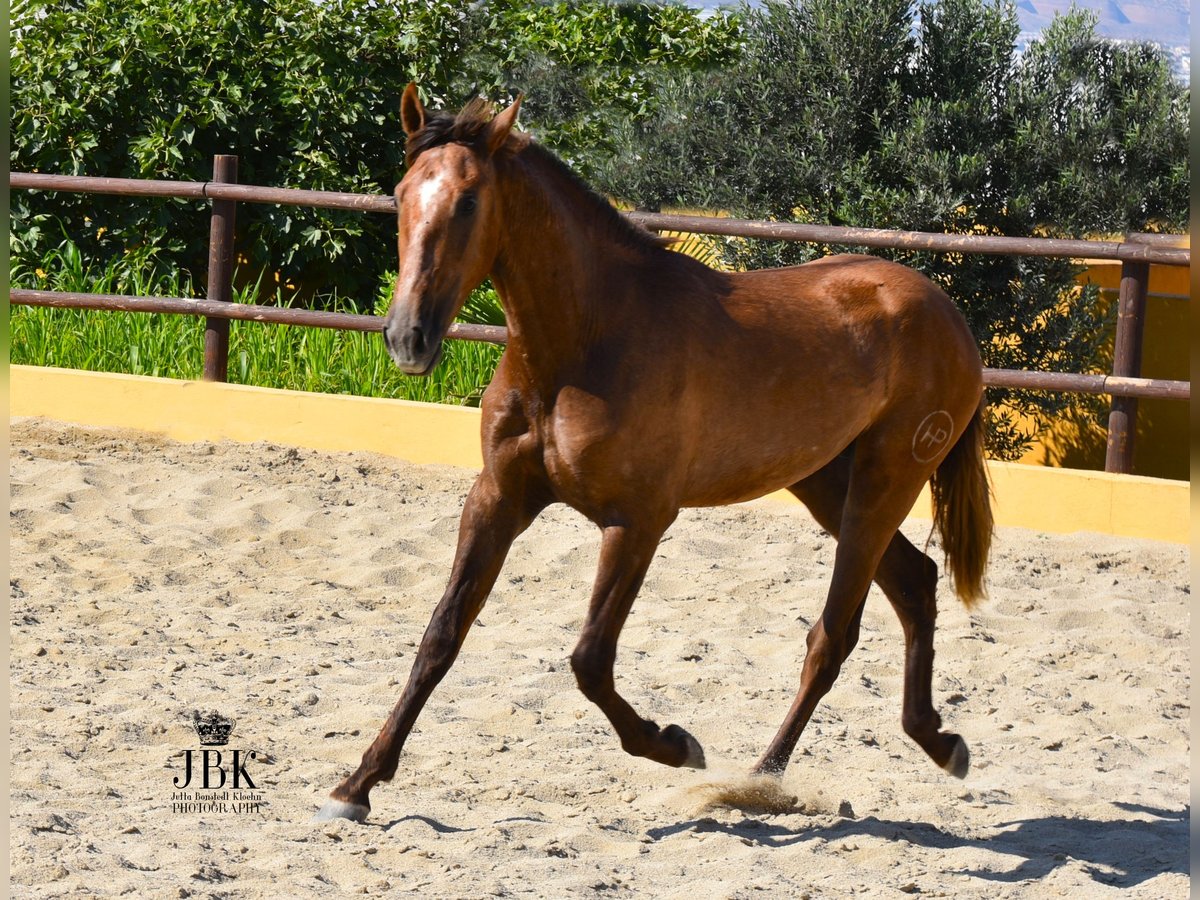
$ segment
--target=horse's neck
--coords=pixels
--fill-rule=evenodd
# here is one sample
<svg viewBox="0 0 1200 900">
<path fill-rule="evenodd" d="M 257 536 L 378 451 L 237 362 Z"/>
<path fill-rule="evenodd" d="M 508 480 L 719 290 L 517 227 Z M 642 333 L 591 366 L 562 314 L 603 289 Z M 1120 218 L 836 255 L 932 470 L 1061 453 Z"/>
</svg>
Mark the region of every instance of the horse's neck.
<svg viewBox="0 0 1200 900">
<path fill-rule="evenodd" d="M 587 206 L 570 193 L 579 189 L 567 184 L 536 159 L 514 158 L 507 163 L 512 169 L 511 177 L 502 179 L 503 201 L 506 218 L 492 279 L 505 307 L 511 344 L 515 344 L 540 383 L 555 379 L 581 355 L 602 327 L 606 310 L 600 292 L 620 274 L 611 268 L 620 264 L 621 255 Z"/>
</svg>

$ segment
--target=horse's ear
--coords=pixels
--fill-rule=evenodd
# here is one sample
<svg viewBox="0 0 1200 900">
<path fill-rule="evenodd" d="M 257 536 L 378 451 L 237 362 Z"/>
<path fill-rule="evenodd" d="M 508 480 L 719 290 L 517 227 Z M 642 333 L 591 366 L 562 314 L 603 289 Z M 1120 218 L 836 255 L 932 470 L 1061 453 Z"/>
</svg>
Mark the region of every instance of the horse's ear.
<svg viewBox="0 0 1200 900">
<path fill-rule="evenodd" d="M 410 136 L 421 129 L 425 123 L 425 110 L 420 100 L 415 83 L 410 82 L 404 92 L 400 103 L 402 127 L 406 135 Z"/>
<path fill-rule="evenodd" d="M 486 145 L 488 154 L 491 155 L 504 145 L 516 122 L 523 94 L 519 94 L 514 102 L 506 109 L 497 115 L 488 123 L 486 135 Z"/>
</svg>

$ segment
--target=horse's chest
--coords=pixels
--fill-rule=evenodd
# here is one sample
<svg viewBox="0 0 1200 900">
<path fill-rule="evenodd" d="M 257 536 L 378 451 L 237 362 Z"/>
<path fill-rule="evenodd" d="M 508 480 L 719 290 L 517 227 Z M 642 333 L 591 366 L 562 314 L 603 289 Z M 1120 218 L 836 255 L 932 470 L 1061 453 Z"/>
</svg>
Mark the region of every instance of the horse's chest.
<svg viewBox="0 0 1200 900">
<path fill-rule="evenodd" d="M 599 516 L 619 497 L 626 493 L 638 476 L 638 446 L 629 441 L 630 431 L 616 427 L 611 408 L 603 399 L 580 390 L 568 389 L 560 393 L 554 405 L 537 423 L 536 430 L 540 439 L 542 460 L 546 474 L 559 499 L 591 517 Z"/>
<path fill-rule="evenodd" d="M 569 389 L 562 392 L 554 404 L 541 418 L 538 429 L 541 438 L 543 458 L 547 473 L 554 483 L 572 483 L 585 476 L 586 471 L 595 465 L 598 451 L 611 439 L 606 404 L 595 396 Z"/>
</svg>

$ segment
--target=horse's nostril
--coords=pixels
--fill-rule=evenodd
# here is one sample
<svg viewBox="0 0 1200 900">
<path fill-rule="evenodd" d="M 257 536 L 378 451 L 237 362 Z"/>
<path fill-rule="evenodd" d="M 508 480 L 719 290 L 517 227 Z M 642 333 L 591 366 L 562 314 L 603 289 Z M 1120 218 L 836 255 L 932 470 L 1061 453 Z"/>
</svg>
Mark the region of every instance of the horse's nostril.
<svg viewBox="0 0 1200 900">
<path fill-rule="evenodd" d="M 423 330 L 417 326 L 412 329 L 412 348 L 414 353 L 418 355 L 423 354 L 426 350 L 426 339 Z"/>
</svg>

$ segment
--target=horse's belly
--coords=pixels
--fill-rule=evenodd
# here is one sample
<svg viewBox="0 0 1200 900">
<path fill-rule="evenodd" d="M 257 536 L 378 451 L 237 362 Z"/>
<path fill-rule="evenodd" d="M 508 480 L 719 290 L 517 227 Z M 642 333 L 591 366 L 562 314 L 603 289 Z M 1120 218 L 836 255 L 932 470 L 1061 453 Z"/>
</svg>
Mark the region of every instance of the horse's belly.
<svg viewBox="0 0 1200 900">
<path fill-rule="evenodd" d="M 817 435 L 785 435 L 777 433 L 766 439 L 751 438 L 742 442 L 724 444 L 717 440 L 691 464 L 681 505 L 690 507 L 726 505 L 751 500 L 788 487 L 806 478 L 826 465 L 852 442 L 862 427 L 855 421 L 847 427 L 832 429 Z"/>
<path fill-rule="evenodd" d="M 810 392 L 762 390 L 756 402 L 715 391 L 684 397 L 668 411 L 647 403 L 623 406 L 624 419 L 613 412 L 621 407 L 575 388 L 561 390 L 551 414 L 539 430 L 543 438 L 541 460 L 556 498 L 595 520 L 631 507 L 693 507 L 725 505 L 750 500 L 791 486 L 823 467 L 859 435 L 876 413 L 881 393 L 867 391 L 861 383 L 858 390 L 841 392 L 835 405 Z"/>
<path fill-rule="evenodd" d="M 775 464 L 756 469 L 746 468 L 738 472 L 725 473 L 725 477 L 708 477 L 695 480 L 689 484 L 681 505 L 688 507 L 720 506 L 752 500 L 785 488 L 802 480 L 828 463 L 837 454 L 836 450 L 826 455 L 797 460 L 779 460 Z"/>
<path fill-rule="evenodd" d="M 744 490 L 735 490 L 727 488 L 715 489 L 705 492 L 700 492 L 685 498 L 681 505 L 683 507 L 711 507 L 724 506 L 754 500 L 783 489 L 803 479 L 804 475 L 797 478 L 758 482 L 754 487 L 747 485 Z"/>
</svg>

